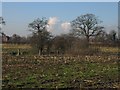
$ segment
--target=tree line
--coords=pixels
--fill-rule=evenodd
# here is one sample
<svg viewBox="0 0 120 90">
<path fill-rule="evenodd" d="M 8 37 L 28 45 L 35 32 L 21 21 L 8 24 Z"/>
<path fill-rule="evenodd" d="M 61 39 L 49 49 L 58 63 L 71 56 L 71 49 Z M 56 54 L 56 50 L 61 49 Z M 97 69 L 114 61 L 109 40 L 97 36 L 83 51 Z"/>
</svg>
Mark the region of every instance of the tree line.
<svg viewBox="0 0 120 90">
<path fill-rule="evenodd" d="M 78 16 L 77 18 L 70 22 L 72 28 L 69 33 L 65 34 L 57 35 L 58 36 L 53 36 L 52 33 L 48 32 L 47 30 L 47 26 L 49 26 L 48 21 L 46 18 L 38 18 L 36 19 L 32 22 L 28 24 L 29 31 L 33 32 L 32 33 L 32 35 L 28 37 L 22 37 L 16 34 L 12 34 L 14 35 L 10 38 L 9 43 L 24 44 L 30 44 L 36 52 L 37 53 L 40 55 L 43 54 L 50 54 L 54 53 L 59 54 L 66 54 L 73 53 L 77 54 L 81 53 L 86 52 L 87 49 L 88 51 L 88 47 L 92 52 L 92 49 L 90 49 L 90 45 L 94 44 L 105 45 L 114 45 L 118 44 L 119 40 L 119 39 L 117 36 L 117 32 L 114 30 L 112 30 L 108 33 L 105 32 L 105 28 L 99 24 L 101 24 L 103 22 L 97 18 L 94 14 L 86 14 L 84 15 Z M 2 17 L 0 23 L 1 24 L 5 24 L 5 22 Z"/>
</svg>

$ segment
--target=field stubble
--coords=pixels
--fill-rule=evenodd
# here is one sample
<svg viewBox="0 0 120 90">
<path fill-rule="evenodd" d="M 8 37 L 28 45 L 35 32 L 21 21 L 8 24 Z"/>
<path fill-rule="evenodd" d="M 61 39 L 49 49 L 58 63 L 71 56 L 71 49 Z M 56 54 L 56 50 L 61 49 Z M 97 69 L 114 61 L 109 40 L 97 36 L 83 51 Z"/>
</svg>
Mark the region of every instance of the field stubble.
<svg viewBox="0 0 120 90">
<path fill-rule="evenodd" d="M 119 84 L 120 82 L 118 77 L 119 75 L 119 70 L 118 66 L 120 58 L 116 55 L 102 56 L 62 56 L 51 56 L 53 55 L 47 56 L 46 55 L 40 56 L 33 55 L 27 56 L 16 56 L 6 55 L 4 56 L 3 57 L 3 64 L 2 68 L 3 76 L 3 87 L 14 87 L 21 88 L 19 87 L 26 88 L 38 87 L 41 88 L 65 88 L 69 87 L 86 88 L 119 88 L 120 85 Z"/>
</svg>

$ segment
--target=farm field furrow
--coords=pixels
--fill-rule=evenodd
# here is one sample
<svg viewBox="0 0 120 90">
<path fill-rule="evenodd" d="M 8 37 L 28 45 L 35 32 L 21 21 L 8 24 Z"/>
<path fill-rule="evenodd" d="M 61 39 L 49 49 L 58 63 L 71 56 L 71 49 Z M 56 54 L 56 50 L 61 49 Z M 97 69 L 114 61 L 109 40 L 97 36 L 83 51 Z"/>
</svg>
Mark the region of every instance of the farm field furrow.
<svg viewBox="0 0 120 90">
<path fill-rule="evenodd" d="M 37 56 L 33 55 L 29 56 L 14 56 L 6 55 L 4 56 L 3 57 L 3 64 L 2 68 L 3 76 L 3 86 L 1 87 L 8 88 L 6 87 L 13 88 L 11 87 L 18 88 L 36 88 L 34 87 L 43 88 L 69 88 L 73 87 L 82 88 L 119 88 L 120 85 L 119 84 L 120 82 L 118 77 L 119 75 L 118 63 L 120 58 L 116 55 L 102 56 L 59 56 Z"/>
</svg>

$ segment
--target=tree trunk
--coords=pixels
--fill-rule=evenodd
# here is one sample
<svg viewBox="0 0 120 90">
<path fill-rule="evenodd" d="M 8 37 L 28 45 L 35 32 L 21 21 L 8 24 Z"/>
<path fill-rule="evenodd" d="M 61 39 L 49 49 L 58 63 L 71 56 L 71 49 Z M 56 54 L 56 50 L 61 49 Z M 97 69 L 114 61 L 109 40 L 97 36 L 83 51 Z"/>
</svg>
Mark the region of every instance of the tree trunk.
<svg viewBox="0 0 120 90">
<path fill-rule="evenodd" d="M 89 36 L 86 36 L 87 41 L 87 45 L 89 49 Z"/>
<path fill-rule="evenodd" d="M 41 53 L 40 49 L 39 48 L 38 54 L 40 57 Z"/>
<path fill-rule="evenodd" d="M 38 52 L 39 57 L 41 54 L 42 56 L 43 49 L 44 48 L 40 48 Z"/>
</svg>

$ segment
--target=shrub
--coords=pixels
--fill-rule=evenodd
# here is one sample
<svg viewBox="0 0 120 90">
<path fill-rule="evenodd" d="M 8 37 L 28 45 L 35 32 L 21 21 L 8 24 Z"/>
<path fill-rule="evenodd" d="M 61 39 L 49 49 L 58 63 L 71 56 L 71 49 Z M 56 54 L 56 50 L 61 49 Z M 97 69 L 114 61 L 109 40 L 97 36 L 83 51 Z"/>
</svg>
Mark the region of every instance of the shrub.
<svg viewBox="0 0 120 90">
<path fill-rule="evenodd" d="M 94 48 L 90 47 L 89 43 L 85 40 L 83 39 L 84 40 L 79 40 L 75 41 L 75 42 L 71 50 L 68 51 L 69 54 L 80 55 L 91 55 L 96 54 L 100 51 L 99 50 L 98 48 Z"/>
</svg>

